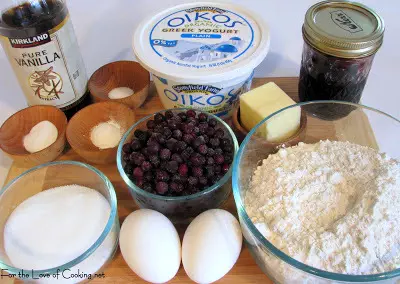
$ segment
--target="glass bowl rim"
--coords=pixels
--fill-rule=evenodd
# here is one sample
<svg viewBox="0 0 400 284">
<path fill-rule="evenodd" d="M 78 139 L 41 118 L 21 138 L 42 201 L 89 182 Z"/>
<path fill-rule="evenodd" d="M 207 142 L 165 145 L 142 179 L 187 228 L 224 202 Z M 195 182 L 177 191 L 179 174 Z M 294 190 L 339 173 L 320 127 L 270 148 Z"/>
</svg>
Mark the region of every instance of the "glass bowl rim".
<svg viewBox="0 0 400 284">
<path fill-rule="evenodd" d="M 250 131 L 242 142 L 233 164 L 232 183 L 233 193 L 235 202 L 240 218 L 250 231 L 250 233 L 261 243 L 263 250 L 265 248 L 282 261 L 297 269 L 322 278 L 338 281 L 357 282 L 367 282 L 385 280 L 400 276 L 400 268 L 385 272 L 376 274 L 360 275 L 353 275 L 330 272 L 307 265 L 291 257 L 277 248 L 262 235 L 252 222 L 246 211 L 244 204 L 240 195 L 239 182 L 238 182 L 240 174 L 239 173 L 240 166 L 239 165 L 243 155 L 243 150 L 248 144 L 250 139 L 259 127 L 267 121 L 280 113 L 292 108 L 306 106 L 306 105 L 329 104 L 349 105 L 357 108 L 358 109 L 365 109 L 377 113 L 392 119 L 400 124 L 400 120 L 380 110 L 360 104 L 334 100 L 317 100 L 313 101 L 303 102 L 288 106 L 277 111 L 268 116 L 260 122 Z"/>
<path fill-rule="evenodd" d="M 3 193 L 21 178 L 37 170 L 47 167 L 55 166 L 60 165 L 70 165 L 83 167 L 87 169 L 92 171 L 98 175 L 104 183 L 110 195 L 110 206 L 111 208 L 109 217 L 105 227 L 100 235 L 94 243 L 85 251 L 80 255 L 74 259 L 66 263 L 56 267 L 39 270 L 33 270 L 34 274 L 53 274 L 68 268 L 74 267 L 76 265 L 80 263 L 95 252 L 97 248 L 101 245 L 106 238 L 110 232 L 114 224 L 117 214 L 117 199 L 115 191 L 113 186 L 111 182 L 101 171 L 94 167 L 90 165 L 81 162 L 75 161 L 67 161 L 55 161 L 39 165 L 32 168 L 22 173 L 13 179 L 4 186 L 0 191 L 0 198 L 3 194 Z M 13 273 L 18 274 L 23 268 L 17 268 L 6 264 L 0 260 L 0 269 L 7 269 L 7 273 Z M 29 270 L 27 273 L 30 274 Z"/>
<path fill-rule="evenodd" d="M 218 182 L 202 191 L 197 193 L 185 196 L 163 196 L 144 191 L 144 190 L 136 186 L 129 178 L 126 174 L 123 168 L 122 163 L 122 148 L 129 135 L 137 126 L 146 121 L 150 119 L 159 113 L 164 113 L 167 111 L 182 111 L 193 110 L 197 112 L 204 113 L 213 118 L 217 120 L 227 131 L 230 135 L 232 139 L 234 147 L 234 151 L 233 160 L 234 160 L 238 152 L 239 146 L 236 136 L 233 131 L 226 122 L 225 122 L 220 118 L 210 113 L 201 110 L 190 108 L 172 108 L 168 109 L 164 109 L 151 114 L 144 117 L 139 120 L 128 129 L 123 136 L 119 144 L 117 152 L 117 167 L 120 174 L 122 178 L 127 185 L 129 189 L 140 195 L 148 198 L 160 200 L 165 201 L 186 201 L 198 198 L 207 194 L 214 191 L 226 183 L 229 179 L 231 177 L 234 163 L 232 162 L 230 166 L 229 170 Z"/>
</svg>

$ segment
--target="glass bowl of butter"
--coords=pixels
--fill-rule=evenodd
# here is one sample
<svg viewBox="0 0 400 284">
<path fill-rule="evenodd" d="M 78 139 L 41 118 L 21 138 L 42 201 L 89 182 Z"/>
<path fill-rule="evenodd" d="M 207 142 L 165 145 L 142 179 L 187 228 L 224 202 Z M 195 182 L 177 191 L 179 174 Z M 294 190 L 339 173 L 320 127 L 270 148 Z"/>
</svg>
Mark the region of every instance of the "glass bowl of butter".
<svg viewBox="0 0 400 284">
<path fill-rule="evenodd" d="M 400 216 L 397 209 L 400 204 L 400 150 L 398 143 L 400 136 L 400 121 L 378 110 L 357 104 L 335 101 L 313 101 L 288 106 L 266 117 L 251 130 L 242 143 L 234 163 L 232 182 L 234 197 L 246 245 L 260 268 L 275 283 L 350 283 L 357 282 L 396 283 L 400 278 L 400 254 L 398 248 L 400 241 L 400 226 L 397 221 Z M 301 132 L 297 144 L 287 143 L 293 134 L 282 132 L 273 132 L 276 124 L 282 124 L 288 129 L 296 129 Z M 307 123 L 302 130 L 300 120 L 302 115 L 306 116 Z M 268 137 L 275 137 L 272 144 Z"/>
</svg>

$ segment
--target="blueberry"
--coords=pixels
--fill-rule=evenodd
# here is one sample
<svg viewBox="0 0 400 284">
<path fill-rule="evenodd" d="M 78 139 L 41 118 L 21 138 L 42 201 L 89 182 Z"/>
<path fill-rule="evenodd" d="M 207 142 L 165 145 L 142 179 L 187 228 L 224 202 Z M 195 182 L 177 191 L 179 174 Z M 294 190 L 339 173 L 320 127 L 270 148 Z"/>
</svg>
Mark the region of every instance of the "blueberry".
<svg viewBox="0 0 400 284">
<path fill-rule="evenodd" d="M 197 185 L 198 181 L 198 178 L 193 176 L 189 176 L 191 177 L 188 177 L 188 184 L 192 186 L 193 186 Z"/>
<path fill-rule="evenodd" d="M 228 164 L 223 164 L 222 167 L 222 171 L 223 173 L 227 173 L 229 171 L 230 165 Z"/>
<path fill-rule="evenodd" d="M 172 133 L 172 137 L 178 140 L 181 140 L 183 136 L 183 134 L 181 130 L 177 129 L 175 129 Z"/>
<path fill-rule="evenodd" d="M 176 153 L 174 153 L 173 155 L 172 153 L 171 160 L 174 161 L 175 161 L 179 164 L 183 163 L 183 160 L 180 154 Z"/>
<path fill-rule="evenodd" d="M 210 127 L 209 126 L 206 130 L 206 135 L 211 136 L 212 136 L 216 133 L 215 132 L 214 128 Z"/>
<path fill-rule="evenodd" d="M 148 192 L 152 192 L 153 191 L 153 187 L 152 187 L 151 183 L 146 182 L 146 183 L 143 184 L 142 189 Z"/>
<path fill-rule="evenodd" d="M 207 156 L 214 156 L 215 154 L 215 150 L 210 147 L 208 147 L 207 152 Z"/>
<path fill-rule="evenodd" d="M 189 111 L 188 109 L 186 113 L 187 117 L 196 117 L 196 112 L 194 110 L 190 109 Z"/>
<path fill-rule="evenodd" d="M 205 155 L 206 155 L 208 151 L 208 147 L 204 144 L 203 144 L 201 145 L 197 148 L 197 149 L 200 154 Z"/>
<path fill-rule="evenodd" d="M 165 112 L 165 117 L 168 119 L 172 118 L 174 115 L 172 111 L 170 110 L 169 110 Z"/>
<path fill-rule="evenodd" d="M 226 154 L 225 153 L 224 158 L 225 163 L 228 163 L 229 164 L 233 162 L 233 158 L 232 155 L 228 154 Z"/>
<path fill-rule="evenodd" d="M 155 126 L 153 131 L 156 133 L 162 133 L 163 132 L 163 128 L 165 128 L 161 125 L 157 125 Z"/>
<path fill-rule="evenodd" d="M 166 166 L 166 170 L 171 173 L 176 173 L 178 169 L 179 164 L 177 163 L 179 162 L 173 161 L 169 161 Z"/>
<path fill-rule="evenodd" d="M 215 149 L 216 148 L 220 145 L 220 140 L 217 138 L 211 138 L 209 142 L 209 145 L 213 148 Z"/>
<path fill-rule="evenodd" d="M 217 154 L 213 156 L 214 160 L 216 164 L 223 164 L 225 160 L 224 161 L 224 156 L 220 154 Z"/>
<path fill-rule="evenodd" d="M 207 114 L 203 113 L 200 113 L 198 116 L 199 121 L 202 122 L 206 122 L 208 118 Z"/>
<path fill-rule="evenodd" d="M 181 164 L 178 169 L 179 175 L 184 176 L 186 176 L 188 172 L 189 169 L 188 168 L 187 164 Z"/>
<path fill-rule="evenodd" d="M 157 182 L 156 187 L 156 191 L 157 193 L 162 195 L 166 193 L 168 190 L 168 184 L 165 182 L 159 181 L 161 182 Z"/>
<path fill-rule="evenodd" d="M 169 185 L 169 189 L 174 192 L 181 192 L 181 189 L 183 189 L 183 187 L 180 187 L 180 184 L 173 182 L 172 181 Z"/>
<path fill-rule="evenodd" d="M 206 161 L 205 157 L 200 154 L 196 153 L 195 153 L 193 154 L 192 154 L 190 158 L 190 162 L 191 162 L 193 166 L 202 166 Z"/>
<path fill-rule="evenodd" d="M 154 117 L 154 121 L 159 124 L 163 122 L 165 119 L 165 118 L 161 113 L 157 113 Z"/>
<path fill-rule="evenodd" d="M 167 182 L 169 180 L 169 176 L 167 172 L 163 170 L 158 169 L 157 171 L 156 169 L 156 180 L 158 181 L 162 181 Z"/>
<path fill-rule="evenodd" d="M 178 141 L 176 144 L 175 152 L 176 150 L 176 152 L 180 152 L 184 151 L 187 147 L 187 143 L 183 141 Z"/>
<path fill-rule="evenodd" d="M 199 133 L 201 134 L 205 134 L 208 127 L 209 127 L 207 123 L 200 123 L 198 127 L 199 127 Z"/>
<path fill-rule="evenodd" d="M 189 123 L 185 123 L 184 125 L 183 123 L 182 129 L 185 134 L 189 134 L 193 132 L 194 127 L 195 126 Z"/>
<path fill-rule="evenodd" d="M 156 125 L 155 121 L 153 120 L 148 120 L 146 124 L 147 128 L 150 129 L 154 129 L 154 128 Z"/>
<path fill-rule="evenodd" d="M 221 173 L 222 169 L 220 165 L 215 165 L 214 168 L 214 172 L 217 174 Z"/>
<path fill-rule="evenodd" d="M 213 118 L 211 118 L 210 120 L 209 118 L 208 125 L 211 127 L 215 127 L 217 124 L 217 120 Z"/>
<path fill-rule="evenodd" d="M 184 160 L 188 160 L 190 157 L 194 152 L 193 148 L 189 146 L 190 147 L 188 147 L 184 150 L 182 151 L 181 155 Z"/>
<path fill-rule="evenodd" d="M 158 168 L 160 165 L 160 160 L 158 156 L 157 155 L 153 155 L 149 157 L 149 159 L 152 165 L 156 168 Z"/>
<path fill-rule="evenodd" d="M 204 138 L 203 136 L 199 136 L 192 142 L 192 146 L 195 148 L 197 148 L 201 145 L 206 143 Z"/>
<path fill-rule="evenodd" d="M 148 153 L 151 154 L 157 154 L 159 152 L 160 148 L 161 148 L 159 143 L 154 141 L 155 142 L 148 143 L 147 150 Z"/>
<path fill-rule="evenodd" d="M 181 119 L 182 121 L 186 121 L 187 120 L 187 116 L 185 112 L 180 112 L 182 113 L 178 113 L 178 115 Z"/>
<path fill-rule="evenodd" d="M 133 151 L 130 144 L 128 143 L 127 143 L 123 145 L 122 150 L 124 153 L 129 154 Z"/>
<path fill-rule="evenodd" d="M 160 152 L 160 154 L 159 155 L 161 160 L 169 160 L 171 156 L 171 151 L 169 149 L 165 148 L 163 148 Z"/>
<path fill-rule="evenodd" d="M 208 166 L 205 166 L 205 172 L 206 176 L 210 178 L 210 177 L 214 176 L 215 172 L 214 171 L 214 166 L 210 165 L 206 165 Z"/>
<path fill-rule="evenodd" d="M 166 141 L 166 145 L 169 150 L 174 151 L 176 147 L 176 145 L 178 141 L 174 138 L 171 138 Z"/>
<path fill-rule="evenodd" d="M 204 176 L 203 175 L 203 169 L 200 167 L 194 167 L 193 166 L 192 171 L 193 176 L 198 177 Z"/>
<path fill-rule="evenodd" d="M 168 127 L 164 127 L 164 128 L 162 133 L 165 138 L 168 139 L 172 136 L 172 132 Z"/>
<path fill-rule="evenodd" d="M 133 139 L 131 143 L 131 147 L 132 151 L 137 151 L 142 147 L 141 142 L 137 139 Z"/>
<path fill-rule="evenodd" d="M 140 166 L 143 162 L 145 160 L 145 156 L 142 153 L 134 152 L 132 154 L 131 152 L 130 159 L 135 165 Z"/>
<path fill-rule="evenodd" d="M 226 138 L 222 138 L 220 141 L 222 147 L 230 147 L 232 144 L 230 140 L 231 139 Z"/>
<path fill-rule="evenodd" d="M 134 167 L 130 164 L 126 164 L 124 167 L 124 169 L 125 173 L 129 175 L 133 173 L 133 171 Z"/>
<path fill-rule="evenodd" d="M 143 174 L 143 170 L 139 167 L 135 167 L 137 168 L 134 168 L 133 172 L 133 176 L 136 178 L 142 178 L 144 173 Z"/>
<path fill-rule="evenodd" d="M 139 130 L 135 130 L 134 135 L 134 136 L 138 138 L 139 141 L 143 143 L 144 142 L 146 142 L 149 137 L 149 133 L 146 131 L 145 131 L 138 129 Z"/>
<path fill-rule="evenodd" d="M 148 171 L 144 173 L 143 179 L 148 182 L 150 182 L 154 181 L 154 177 L 151 171 Z"/>
<path fill-rule="evenodd" d="M 191 134 L 184 134 L 182 138 L 182 140 L 188 144 L 192 143 L 192 142 L 195 138 L 196 137 Z"/>
<path fill-rule="evenodd" d="M 183 176 L 179 174 L 175 174 L 171 177 L 173 178 L 171 179 L 173 182 L 180 183 L 184 184 L 187 180 L 187 177 L 185 176 Z"/>
<path fill-rule="evenodd" d="M 200 185 L 205 186 L 208 184 L 208 180 L 207 177 L 203 176 L 200 176 L 198 179 Z"/>
<path fill-rule="evenodd" d="M 148 161 L 144 161 L 141 166 L 142 170 L 144 171 L 148 171 L 152 169 L 152 164 Z"/>
<path fill-rule="evenodd" d="M 214 137 L 217 138 L 223 138 L 225 133 L 224 133 L 223 129 L 219 128 L 217 129 L 216 130 L 214 134 Z"/>
</svg>

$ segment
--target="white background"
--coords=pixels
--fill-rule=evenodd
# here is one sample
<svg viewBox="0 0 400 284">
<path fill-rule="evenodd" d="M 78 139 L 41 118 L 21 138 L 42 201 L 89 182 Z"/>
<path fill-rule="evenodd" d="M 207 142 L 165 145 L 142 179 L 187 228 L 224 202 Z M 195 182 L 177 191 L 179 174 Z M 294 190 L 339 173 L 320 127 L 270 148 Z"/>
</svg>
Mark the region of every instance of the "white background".
<svg viewBox="0 0 400 284">
<path fill-rule="evenodd" d="M 68 0 L 68 4 L 71 16 L 81 50 L 89 76 L 99 67 L 109 62 L 124 59 L 133 60 L 134 56 L 131 48 L 131 40 L 134 29 L 143 18 L 171 6 L 192 1 L 174 0 L 114 0 L 110 1 L 88 0 Z M 271 47 L 270 52 L 266 58 L 256 70 L 255 77 L 298 76 L 303 43 L 301 29 L 306 9 L 318 1 L 311 0 L 237 0 L 230 2 L 242 5 L 259 14 L 269 23 L 271 34 Z M 395 0 L 363 0 L 362 3 L 372 8 L 384 18 L 386 27 L 384 43 L 376 56 L 362 99 L 363 104 L 377 108 L 399 118 L 400 114 L 398 83 L 400 79 L 399 73 L 400 59 L 400 2 Z M 16 111 L 26 106 L 25 100 L 3 50 L 0 50 L 0 123 Z M 0 185 L 11 162 L 0 153 Z M 5 0 L 0 0 L 2 7 Z"/>
</svg>

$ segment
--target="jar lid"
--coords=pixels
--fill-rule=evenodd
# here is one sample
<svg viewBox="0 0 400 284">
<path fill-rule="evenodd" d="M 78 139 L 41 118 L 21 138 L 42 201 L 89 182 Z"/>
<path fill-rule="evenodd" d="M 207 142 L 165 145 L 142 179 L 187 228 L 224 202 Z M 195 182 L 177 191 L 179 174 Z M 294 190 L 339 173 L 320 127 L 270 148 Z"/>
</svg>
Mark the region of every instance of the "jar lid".
<svg viewBox="0 0 400 284">
<path fill-rule="evenodd" d="M 179 82 L 214 83 L 233 79 L 250 73 L 265 57 L 269 49 L 270 38 L 268 25 L 259 17 L 253 13 L 241 7 L 227 3 L 201 2 L 196 2 L 180 5 L 170 8 L 146 19 L 136 29 L 133 39 L 133 48 L 138 61 L 149 71 L 157 76 Z"/>
<path fill-rule="evenodd" d="M 382 18 L 371 9 L 359 3 L 343 1 L 325 1 L 316 4 L 309 8 L 306 14 L 303 29 L 303 37 L 309 44 L 322 52 L 333 56 L 347 58 L 355 58 L 367 56 L 376 52 L 382 44 L 384 31 L 384 23 Z"/>
</svg>

